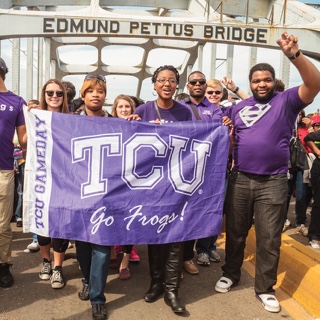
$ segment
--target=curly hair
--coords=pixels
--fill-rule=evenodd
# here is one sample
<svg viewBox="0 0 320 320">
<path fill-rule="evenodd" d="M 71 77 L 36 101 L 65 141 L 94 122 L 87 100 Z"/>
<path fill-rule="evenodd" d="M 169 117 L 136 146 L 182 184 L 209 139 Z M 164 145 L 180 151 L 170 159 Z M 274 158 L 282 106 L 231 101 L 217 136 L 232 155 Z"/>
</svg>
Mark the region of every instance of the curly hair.
<svg viewBox="0 0 320 320">
<path fill-rule="evenodd" d="M 175 75 L 177 84 L 179 84 L 180 76 L 178 71 L 174 66 L 170 65 L 165 65 L 157 68 L 153 74 L 151 79 L 152 83 L 155 83 L 157 79 L 158 75 L 161 71 L 168 70 L 172 71 Z"/>
</svg>

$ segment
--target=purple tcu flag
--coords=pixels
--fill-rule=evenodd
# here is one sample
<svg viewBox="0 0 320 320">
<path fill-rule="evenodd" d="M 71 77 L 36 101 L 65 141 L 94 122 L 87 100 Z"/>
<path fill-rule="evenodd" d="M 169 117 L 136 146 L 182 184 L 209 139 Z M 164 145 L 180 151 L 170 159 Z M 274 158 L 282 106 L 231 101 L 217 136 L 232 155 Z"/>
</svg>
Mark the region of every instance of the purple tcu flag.
<svg viewBox="0 0 320 320">
<path fill-rule="evenodd" d="M 134 244 L 152 244 L 176 242 L 206 237 L 221 233 L 222 215 L 229 137 L 227 127 L 221 126 L 221 120 L 176 122 L 157 125 L 141 121 L 127 121 L 123 119 L 69 115 L 38 110 L 33 110 L 29 112 L 25 111 L 27 121 L 28 147 L 25 173 L 24 214 L 24 231 L 51 237 L 80 240 L 103 245 Z"/>
</svg>

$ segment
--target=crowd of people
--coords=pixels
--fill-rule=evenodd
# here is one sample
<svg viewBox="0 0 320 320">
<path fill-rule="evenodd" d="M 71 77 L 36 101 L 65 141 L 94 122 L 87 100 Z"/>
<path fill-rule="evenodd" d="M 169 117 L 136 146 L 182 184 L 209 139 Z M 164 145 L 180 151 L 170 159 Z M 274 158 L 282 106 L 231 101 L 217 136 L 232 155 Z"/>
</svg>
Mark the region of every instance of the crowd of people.
<svg viewBox="0 0 320 320">
<path fill-rule="evenodd" d="M 99 74 L 87 74 L 81 88 L 81 96 L 74 100 L 76 93 L 72 83 L 53 79 L 48 80 L 42 88 L 40 101 L 33 100 L 28 103 L 28 109 L 37 108 L 49 112 L 72 113 L 76 115 L 107 118 L 114 117 L 122 118 L 126 121 L 151 121 L 156 125 L 164 122 L 191 121 L 218 119 L 224 125 L 229 127 L 230 139 L 230 160 L 226 168 L 224 212 L 226 216 L 226 242 L 225 261 L 222 267 L 222 275 L 214 287 L 217 292 L 226 293 L 240 282 L 246 239 L 253 222 L 256 230 L 256 269 L 254 290 L 257 298 L 268 312 L 280 312 L 280 305 L 274 294 L 280 253 L 281 234 L 291 223 L 287 218 L 288 204 L 293 193 L 296 198 L 296 223 L 297 231 L 308 237 L 313 248 L 320 249 L 320 187 L 319 183 L 320 169 L 320 115 L 305 116 L 303 109 L 311 103 L 320 90 L 320 72 L 298 48 L 298 38 L 285 32 L 277 42 L 283 53 L 298 70 L 302 79 L 302 85 L 284 90 L 282 81 L 275 78 L 275 72 L 272 66 L 261 62 L 250 69 L 249 80 L 252 96 L 247 94 L 229 78 L 207 80 L 203 72 L 195 70 L 188 75 L 187 93 L 175 96 L 180 78 L 178 70 L 172 65 L 161 66 L 155 70 L 151 79 L 157 98 L 153 101 L 144 102 L 137 98 L 122 94 L 116 98 L 110 114 L 104 107 L 107 91 L 106 77 Z M 21 210 L 24 162 L 26 158 L 27 135 L 22 105 L 27 105 L 26 101 L 6 88 L 5 79 L 8 69 L 4 60 L 0 58 L 0 148 L 1 152 L 0 163 L 0 287 L 9 287 L 13 285 L 14 279 L 9 269 L 12 264 L 11 255 L 12 236 L 10 222 L 14 214 L 18 228 L 23 224 Z M 221 258 L 216 250 L 217 233 L 209 237 L 181 242 L 148 245 L 148 258 L 150 277 L 150 285 L 144 297 L 145 302 L 152 303 L 164 295 L 164 300 L 174 313 L 182 314 L 187 311 L 178 294 L 183 269 L 193 275 L 200 273 L 197 265 L 209 266 L 211 262 L 220 262 Z M 93 319 L 107 319 L 105 287 L 109 270 L 116 253 L 124 252 L 119 269 L 119 278 L 127 281 L 130 277 L 129 261 L 141 261 L 133 244 L 113 247 L 76 240 L 76 256 L 83 276 L 82 289 L 78 294 L 80 300 L 90 300 Z M 28 246 L 28 250 L 40 250 L 42 261 L 39 277 L 43 280 L 50 280 L 52 288 L 61 290 L 65 285 L 62 267 L 69 240 L 33 235 L 32 243 Z M 306 208 L 313 198 L 309 230 L 306 226 Z M 15 187 L 17 202 L 13 210 Z M 53 250 L 53 266 L 51 259 L 51 246 Z M 198 256 L 194 264 L 195 251 Z M 304 161 L 298 161 L 303 156 Z"/>
</svg>

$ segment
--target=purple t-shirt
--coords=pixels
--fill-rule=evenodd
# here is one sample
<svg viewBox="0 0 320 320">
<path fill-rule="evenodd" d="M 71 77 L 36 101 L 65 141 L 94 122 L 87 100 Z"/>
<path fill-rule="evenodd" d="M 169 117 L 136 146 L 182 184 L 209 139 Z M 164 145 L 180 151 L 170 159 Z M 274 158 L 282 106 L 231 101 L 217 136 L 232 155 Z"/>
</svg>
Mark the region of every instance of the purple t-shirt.
<svg viewBox="0 0 320 320">
<path fill-rule="evenodd" d="M 212 103 L 205 97 L 203 101 L 198 104 L 193 103 L 201 119 L 202 120 L 221 119 L 222 117 L 222 112 L 221 108 L 217 105 Z M 182 100 L 178 103 L 185 105 L 192 113 L 192 120 L 197 120 L 192 110 L 191 105 L 190 107 L 191 102 L 187 102 L 184 100 Z"/>
<path fill-rule="evenodd" d="M 240 102 L 236 105 L 228 108 L 228 115 L 234 124 L 235 132 L 235 142 L 233 151 L 234 165 L 234 170 L 249 173 L 265 175 L 287 173 L 289 157 L 289 142 L 292 136 L 292 131 L 299 112 L 306 106 L 301 100 L 298 94 L 298 87 L 294 87 L 283 92 L 276 92 L 269 101 L 263 102 L 255 100 L 253 96 Z"/>
<path fill-rule="evenodd" d="M 169 109 L 158 108 L 160 113 L 161 119 L 165 122 L 188 121 L 192 121 L 192 115 L 190 110 L 176 101 L 174 101 L 173 107 Z M 159 118 L 154 105 L 154 101 L 150 101 L 140 106 L 133 112 L 141 117 L 140 118 L 144 121 L 153 121 Z"/>
<path fill-rule="evenodd" d="M 14 149 L 13 139 L 15 130 L 15 128 L 25 124 L 22 106 L 27 104 L 24 99 L 10 91 L 6 92 L 0 92 L 0 156 L 0 170 L 13 170 L 14 164 L 14 159 L 13 155 Z"/>
</svg>

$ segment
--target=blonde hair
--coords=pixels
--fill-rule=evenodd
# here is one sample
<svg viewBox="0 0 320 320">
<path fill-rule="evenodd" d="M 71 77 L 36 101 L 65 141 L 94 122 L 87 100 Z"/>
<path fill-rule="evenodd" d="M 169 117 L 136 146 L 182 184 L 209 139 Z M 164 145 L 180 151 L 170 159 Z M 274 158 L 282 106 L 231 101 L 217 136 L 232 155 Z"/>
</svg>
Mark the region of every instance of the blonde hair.
<svg viewBox="0 0 320 320">
<path fill-rule="evenodd" d="M 120 99 L 122 99 L 126 101 L 130 104 L 131 108 L 131 114 L 133 114 L 135 110 L 135 104 L 132 98 L 131 98 L 127 95 L 122 94 L 118 95 L 114 101 L 112 108 L 111 113 L 113 117 L 118 117 L 117 114 L 116 109 L 118 105 Z"/>
<path fill-rule="evenodd" d="M 211 79 L 207 81 L 207 87 L 214 87 L 219 86 L 221 87 L 221 91 L 223 91 L 223 87 L 224 88 L 222 84 L 219 80 L 215 79 Z"/>
<path fill-rule="evenodd" d="M 45 97 L 47 84 L 54 83 L 58 85 L 63 93 L 63 99 L 62 104 L 60 107 L 60 112 L 63 113 L 69 113 L 67 95 L 66 90 L 64 86 L 60 80 L 56 79 L 49 79 L 44 85 L 41 92 L 40 103 L 40 108 L 43 110 L 48 110 L 48 106 Z"/>
<path fill-rule="evenodd" d="M 107 90 L 106 83 L 98 78 L 94 77 L 95 78 L 87 79 L 87 80 L 85 79 L 82 86 L 80 91 L 82 99 L 83 97 L 84 99 L 87 90 L 95 88 L 96 86 L 100 86 L 104 91 L 106 95 L 107 94 Z"/>
</svg>

